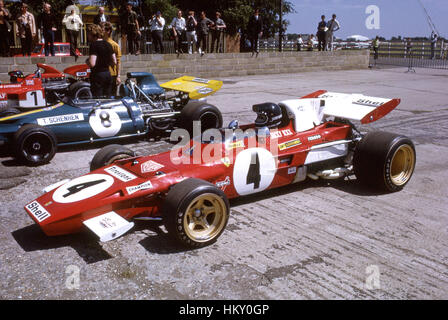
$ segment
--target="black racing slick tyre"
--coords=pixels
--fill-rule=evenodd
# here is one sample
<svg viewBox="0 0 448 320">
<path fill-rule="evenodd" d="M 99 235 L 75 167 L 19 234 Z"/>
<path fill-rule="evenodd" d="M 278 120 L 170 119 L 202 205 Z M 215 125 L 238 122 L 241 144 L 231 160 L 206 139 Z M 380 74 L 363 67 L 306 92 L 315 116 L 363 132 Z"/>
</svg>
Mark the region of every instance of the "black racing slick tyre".
<svg viewBox="0 0 448 320">
<path fill-rule="evenodd" d="M 136 156 L 135 152 L 121 145 L 113 144 L 104 147 L 97 152 L 94 156 L 90 164 L 90 171 L 93 171 L 105 166 L 112 164 L 115 161 L 132 157 Z"/>
<path fill-rule="evenodd" d="M 206 246 L 216 241 L 225 229 L 228 221 L 230 208 L 228 200 L 223 191 L 207 181 L 193 178 L 189 178 L 173 186 L 165 199 L 162 209 L 163 219 L 169 234 L 181 245 L 188 248 L 197 248 Z"/>
<path fill-rule="evenodd" d="M 193 121 L 199 121 L 201 125 L 201 133 L 209 129 L 217 128 L 216 129 L 223 127 L 222 126 L 223 121 L 221 111 L 215 106 L 207 103 L 190 103 L 184 107 L 181 111 L 180 118 L 181 127 L 185 129 L 191 133 L 193 133 Z"/>
<path fill-rule="evenodd" d="M 13 141 L 14 145 L 15 155 L 18 160 L 28 166 L 37 166 L 45 164 L 51 161 L 57 150 L 57 138 L 51 130 L 34 124 L 24 124 L 14 135 Z"/>
<path fill-rule="evenodd" d="M 72 84 L 71 84 L 68 90 L 68 96 L 72 99 L 87 99 L 92 98 L 92 94 L 90 86 L 90 83 L 83 81 L 78 81 Z"/>
<path fill-rule="evenodd" d="M 401 190 L 410 180 L 414 171 L 416 162 L 416 154 L 413 142 L 408 137 L 386 132 L 370 132 L 357 144 L 355 151 L 353 161 L 354 171 L 357 178 L 361 183 L 380 190 L 390 192 L 395 192 Z"/>
</svg>

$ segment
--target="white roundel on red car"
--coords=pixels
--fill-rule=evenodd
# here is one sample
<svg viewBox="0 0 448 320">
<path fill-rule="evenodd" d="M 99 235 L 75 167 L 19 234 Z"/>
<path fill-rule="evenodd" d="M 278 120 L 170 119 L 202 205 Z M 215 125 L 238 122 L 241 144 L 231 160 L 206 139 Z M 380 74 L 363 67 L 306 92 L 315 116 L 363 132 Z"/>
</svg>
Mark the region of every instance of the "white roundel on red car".
<svg viewBox="0 0 448 320">
<path fill-rule="evenodd" d="M 102 138 L 115 136 L 119 132 L 121 128 L 121 120 L 118 115 L 114 110 L 98 109 L 90 116 L 89 121 L 90 125 L 95 133 L 97 135 Z"/>
<path fill-rule="evenodd" d="M 276 162 L 274 156 L 268 150 L 261 148 L 251 148 L 242 151 L 236 156 L 233 174 L 233 182 L 235 189 L 239 195 L 245 195 L 262 191 L 268 188 L 274 179 L 276 172 Z"/>
<path fill-rule="evenodd" d="M 114 184 L 114 178 L 108 175 L 102 174 L 87 174 L 89 175 L 82 176 L 68 182 L 60 187 L 54 192 L 53 197 L 53 201 L 60 203 L 71 203 L 83 200 L 94 196 L 106 190 Z"/>
</svg>

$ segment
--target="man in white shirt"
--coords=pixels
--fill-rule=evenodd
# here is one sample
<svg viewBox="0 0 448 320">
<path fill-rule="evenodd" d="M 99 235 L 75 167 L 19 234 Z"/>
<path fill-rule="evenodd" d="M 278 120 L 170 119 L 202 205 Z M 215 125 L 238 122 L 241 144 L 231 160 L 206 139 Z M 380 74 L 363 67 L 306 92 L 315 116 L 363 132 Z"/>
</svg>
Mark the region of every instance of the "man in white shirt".
<svg viewBox="0 0 448 320">
<path fill-rule="evenodd" d="M 332 19 L 327 22 L 328 31 L 326 32 L 327 40 L 327 44 L 330 51 L 333 51 L 333 44 L 334 36 L 333 34 L 334 32 L 339 30 L 340 28 L 340 24 L 336 18 L 336 14 L 332 14 Z"/>
<path fill-rule="evenodd" d="M 150 28 L 152 37 L 152 41 L 154 46 L 154 52 L 159 53 L 163 54 L 164 52 L 163 39 L 163 31 L 165 23 L 165 19 L 162 16 L 161 12 L 157 11 L 156 15 L 153 16 L 149 21 Z"/>
<path fill-rule="evenodd" d="M 185 35 L 186 27 L 186 22 L 184 18 L 182 16 L 182 12 L 180 9 L 177 14 L 177 17 L 174 17 L 170 25 L 171 29 L 172 29 L 175 40 L 175 43 L 176 53 L 183 53 L 182 48 L 182 40 L 184 33 Z"/>
<path fill-rule="evenodd" d="M 72 9 L 70 13 L 70 15 L 65 15 L 62 22 L 65 25 L 67 37 L 70 44 L 70 55 L 73 56 L 77 57 L 76 50 L 77 52 L 78 35 L 80 30 L 83 23 L 79 16 L 79 15 L 76 14 L 74 9 Z"/>
</svg>

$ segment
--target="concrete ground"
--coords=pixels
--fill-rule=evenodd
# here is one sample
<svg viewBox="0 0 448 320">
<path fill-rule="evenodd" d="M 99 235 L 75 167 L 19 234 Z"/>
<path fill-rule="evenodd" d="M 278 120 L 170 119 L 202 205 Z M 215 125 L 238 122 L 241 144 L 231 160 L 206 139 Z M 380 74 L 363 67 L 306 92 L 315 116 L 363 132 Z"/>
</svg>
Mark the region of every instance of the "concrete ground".
<svg viewBox="0 0 448 320">
<path fill-rule="evenodd" d="M 376 194 L 359 187 L 356 181 L 311 181 L 241 198 L 231 202 L 231 216 L 226 230 L 216 243 L 206 248 L 188 251 L 182 250 L 172 243 L 162 227 L 152 223 L 138 222 L 135 229 L 117 240 L 100 244 L 88 233 L 52 238 L 46 237 L 25 213 L 23 206 L 40 195 L 43 187 L 66 178 L 73 178 L 88 172 L 89 162 L 98 148 L 83 150 L 63 150 L 47 165 L 36 168 L 21 167 L 8 157 L 1 158 L 0 173 L 0 299 L 448 299 L 448 104 L 448 71 L 417 69 L 417 73 L 406 73 L 406 68 L 380 69 L 224 78 L 224 87 L 208 100 L 222 109 L 226 123 L 235 118 L 244 123 L 254 120 L 251 104 L 295 98 L 320 89 L 403 99 L 401 105 L 385 118 L 361 129 L 366 130 L 381 129 L 409 136 L 416 143 L 417 163 L 414 175 L 403 191 L 391 194 Z M 155 153 L 169 148 L 166 142 L 133 141 L 130 146 L 142 154 Z"/>
</svg>

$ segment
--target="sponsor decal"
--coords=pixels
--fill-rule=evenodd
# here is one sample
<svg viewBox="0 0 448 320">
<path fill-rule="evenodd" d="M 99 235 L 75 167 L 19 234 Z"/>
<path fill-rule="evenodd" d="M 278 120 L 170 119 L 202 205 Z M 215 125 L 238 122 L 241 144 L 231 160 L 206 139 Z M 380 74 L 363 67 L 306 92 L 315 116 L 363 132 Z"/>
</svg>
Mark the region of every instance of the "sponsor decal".
<svg viewBox="0 0 448 320">
<path fill-rule="evenodd" d="M 220 181 L 216 182 L 216 186 L 222 190 L 222 191 L 226 191 L 225 190 L 228 185 L 230 185 L 230 178 L 231 177 L 227 176 L 224 181 Z"/>
<path fill-rule="evenodd" d="M 34 85 L 34 80 L 26 80 L 26 85 Z"/>
<path fill-rule="evenodd" d="M 228 143 L 226 147 L 228 148 L 226 149 L 228 149 L 244 148 L 245 147 L 244 143 L 241 139 L 240 141 Z"/>
<path fill-rule="evenodd" d="M 0 93 L 0 99 L 5 99 L 6 97 L 6 93 Z"/>
<path fill-rule="evenodd" d="M 316 140 L 321 139 L 321 135 L 319 134 L 317 135 L 310 136 L 306 139 L 308 139 L 308 141 L 312 141 Z"/>
<path fill-rule="evenodd" d="M 281 144 L 279 144 L 279 150 L 283 150 L 291 148 L 302 144 L 301 140 L 298 138 Z"/>
<path fill-rule="evenodd" d="M 149 160 L 147 161 L 141 165 L 141 172 L 143 173 L 154 172 L 164 167 L 164 165 L 158 163 L 152 160 Z"/>
<path fill-rule="evenodd" d="M 143 190 L 145 190 L 153 188 L 152 182 L 148 181 L 136 186 L 127 187 L 126 190 L 128 193 L 130 195 L 136 192 Z"/>
<path fill-rule="evenodd" d="M 44 204 L 45 208 L 46 207 L 52 204 L 53 202 L 54 201 L 50 201 Z"/>
<path fill-rule="evenodd" d="M 82 176 L 72 180 L 59 187 L 53 194 L 53 201 L 60 203 L 71 203 L 80 201 L 85 199 L 90 198 L 106 190 L 112 186 L 114 182 L 114 178 L 105 174 L 87 174 L 89 175 Z"/>
<path fill-rule="evenodd" d="M 0 85 L 0 89 L 13 88 L 19 88 L 23 85 L 19 84 L 8 84 L 6 85 Z"/>
<path fill-rule="evenodd" d="M 199 88 L 198 93 L 199 93 L 204 95 L 213 92 L 213 89 L 206 87 L 204 87 L 200 89 Z"/>
<path fill-rule="evenodd" d="M 383 102 L 370 100 L 368 99 L 359 99 L 356 101 L 352 103 L 361 105 L 377 107 L 383 104 Z"/>
<path fill-rule="evenodd" d="M 43 221 L 51 216 L 49 212 L 42 206 L 36 201 L 34 201 L 24 207 L 38 220 L 36 221 L 41 222 Z"/>
<path fill-rule="evenodd" d="M 227 167 L 229 167 L 231 163 L 230 159 L 227 157 L 225 157 L 221 159 L 221 162 Z"/>
<path fill-rule="evenodd" d="M 206 84 L 209 83 L 209 80 L 200 78 L 195 78 L 192 80 L 190 81 L 202 83 Z"/>
<path fill-rule="evenodd" d="M 77 113 L 79 114 L 70 114 L 58 116 L 42 118 L 37 118 L 37 123 L 42 126 L 52 125 L 59 124 L 74 122 L 83 121 L 84 117 L 82 113 Z"/>
<path fill-rule="evenodd" d="M 288 168 L 288 173 L 289 175 L 294 174 L 297 172 L 297 168 L 295 167 L 292 167 Z"/>
<path fill-rule="evenodd" d="M 129 172 L 117 166 L 111 166 L 113 167 L 106 168 L 105 171 L 116 178 L 124 182 L 128 182 L 133 180 L 137 178 L 136 176 Z"/>
<path fill-rule="evenodd" d="M 275 131 L 271 132 L 271 138 L 275 139 L 276 138 L 280 138 L 284 136 L 284 137 L 289 136 L 293 134 L 291 130 L 289 129 L 284 129 L 286 130 Z"/>
<path fill-rule="evenodd" d="M 77 71 L 76 76 L 81 77 L 87 76 L 87 72 L 78 72 Z"/>
</svg>

